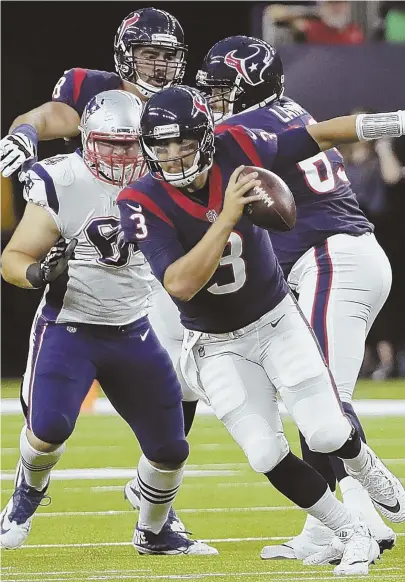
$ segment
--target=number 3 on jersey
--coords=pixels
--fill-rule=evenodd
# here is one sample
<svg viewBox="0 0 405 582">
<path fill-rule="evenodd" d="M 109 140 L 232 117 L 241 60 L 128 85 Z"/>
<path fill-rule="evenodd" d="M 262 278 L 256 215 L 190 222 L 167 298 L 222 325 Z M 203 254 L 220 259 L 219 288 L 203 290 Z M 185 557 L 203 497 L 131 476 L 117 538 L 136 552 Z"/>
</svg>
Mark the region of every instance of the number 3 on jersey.
<svg viewBox="0 0 405 582">
<path fill-rule="evenodd" d="M 222 267 L 231 267 L 234 280 L 229 283 L 221 284 L 215 283 L 206 290 L 213 294 L 226 294 L 238 291 L 246 283 L 246 271 L 245 262 L 242 257 L 243 247 L 243 242 L 241 237 L 237 232 L 232 232 L 226 244 L 230 246 L 230 253 L 222 257 L 219 263 L 218 270 Z"/>
</svg>

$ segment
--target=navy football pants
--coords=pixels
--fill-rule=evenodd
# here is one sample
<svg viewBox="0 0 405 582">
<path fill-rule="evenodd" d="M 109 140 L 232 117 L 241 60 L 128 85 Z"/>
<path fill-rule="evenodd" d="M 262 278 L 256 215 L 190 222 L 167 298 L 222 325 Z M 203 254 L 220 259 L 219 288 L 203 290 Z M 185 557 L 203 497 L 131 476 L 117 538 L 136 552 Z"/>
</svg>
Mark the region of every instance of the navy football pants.
<svg viewBox="0 0 405 582">
<path fill-rule="evenodd" d="M 111 403 L 133 430 L 146 457 L 153 461 L 163 463 L 179 463 L 185 460 L 188 454 L 188 445 L 184 435 L 184 427 L 181 403 L 181 390 L 169 356 L 159 343 L 146 316 L 129 325 L 119 327 L 76 324 L 54 324 L 39 316 L 33 328 L 27 367 L 22 387 L 22 403 L 28 426 L 38 439 L 55 445 L 64 442 L 72 433 L 83 401 L 89 390 L 94 379 L 98 380 Z M 110 441 L 114 443 L 114 433 Z"/>
</svg>

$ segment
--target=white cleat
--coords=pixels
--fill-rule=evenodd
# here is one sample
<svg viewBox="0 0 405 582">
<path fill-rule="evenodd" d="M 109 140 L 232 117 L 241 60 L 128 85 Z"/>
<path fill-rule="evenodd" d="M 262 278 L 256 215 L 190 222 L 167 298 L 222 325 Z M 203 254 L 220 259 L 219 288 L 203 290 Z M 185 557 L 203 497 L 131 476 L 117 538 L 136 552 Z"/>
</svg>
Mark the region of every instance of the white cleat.
<svg viewBox="0 0 405 582">
<path fill-rule="evenodd" d="M 367 575 L 369 570 L 369 565 L 374 564 L 380 555 L 379 547 L 377 542 L 372 536 L 368 528 L 361 523 L 357 523 L 352 530 L 345 529 L 339 534 L 339 538 L 344 531 L 347 537 L 343 537 L 345 546 L 342 558 L 340 563 L 334 570 L 334 574 L 338 576 L 357 575 Z"/>
<path fill-rule="evenodd" d="M 366 447 L 369 457 L 368 461 L 362 471 L 358 472 L 351 470 L 346 461 L 344 460 L 345 467 L 348 474 L 358 480 L 367 491 L 373 503 L 382 515 L 392 522 L 399 523 L 405 521 L 405 491 L 399 480 L 394 476 L 371 449 L 367 445 L 363 444 Z"/>
<path fill-rule="evenodd" d="M 0 516 L 0 547 L 7 549 L 16 549 L 22 546 L 28 537 L 31 527 L 34 513 L 45 497 L 48 485 L 41 491 L 37 491 L 26 483 L 23 471 L 20 464 L 17 466 L 16 483 L 15 491 Z"/>
<path fill-rule="evenodd" d="M 371 534 L 369 530 L 364 524 L 358 522 L 350 526 L 339 531 L 330 545 L 317 554 L 307 557 L 304 561 L 304 565 L 322 565 L 340 562 L 338 566 L 334 569 L 334 574 L 339 576 L 354 575 L 367 575 L 369 570 L 369 565 L 374 563 L 379 558 L 380 553 L 378 544 Z"/>
<path fill-rule="evenodd" d="M 32 517 L 29 518 L 21 523 L 17 521 L 10 521 L 9 517 L 13 509 L 13 498 L 11 498 L 5 509 L 3 511 L 0 517 L 0 547 L 7 549 L 17 549 L 23 545 L 29 534 L 32 523 Z"/>
<path fill-rule="evenodd" d="M 307 519 L 306 525 L 302 533 L 287 542 L 280 545 L 265 546 L 261 552 L 261 559 L 288 559 L 303 560 L 307 557 L 317 553 L 328 547 L 335 537 L 334 532 L 317 520 L 310 516 Z"/>
</svg>

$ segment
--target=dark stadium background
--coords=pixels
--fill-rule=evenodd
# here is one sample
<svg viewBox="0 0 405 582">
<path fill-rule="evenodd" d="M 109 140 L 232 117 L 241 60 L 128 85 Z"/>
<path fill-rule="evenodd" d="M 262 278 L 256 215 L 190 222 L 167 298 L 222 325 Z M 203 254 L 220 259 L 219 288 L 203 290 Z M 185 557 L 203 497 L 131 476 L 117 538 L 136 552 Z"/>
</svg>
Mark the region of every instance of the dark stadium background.
<svg viewBox="0 0 405 582">
<path fill-rule="evenodd" d="M 1 137 L 6 134 L 9 126 L 16 116 L 50 100 L 54 85 L 65 70 L 76 66 L 113 71 L 113 38 L 121 20 L 129 13 L 139 8 L 153 6 L 167 10 L 179 19 L 184 29 L 189 51 L 185 83 L 193 84 L 196 72 L 205 54 L 217 40 L 235 34 L 248 34 L 253 30 L 257 33 L 257 2 L 202 2 L 196 1 L 174 2 L 70 2 L 3 2 L 1 7 L 2 83 L 2 124 Z M 320 53 L 302 45 L 281 47 L 287 71 L 287 93 L 303 103 L 319 120 L 328 116 L 348 113 L 342 104 L 349 103 L 354 107 L 374 104 L 383 111 L 405 108 L 405 76 L 402 71 L 405 60 L 405 45 L 394 48 L 374 44 L 369 55 L 367 47 L 361 46 L 362 55 L 356 64 L 369 79 L 377 69 L 384 77 L 384 86 L 369 86 L 363 78 L 353 85 L 338 79 L 344 73 L 333 52 L 327 52 L 330 62 L 320 74 L 315 68 Z M 2 377 L 17 377 L 23 372 L 28 348 L 28 337 L 33 315 L 41 293 L 19 289 L 2 281 Z M 386 326 L 405 327 L 404 315 L 405 281 L 405 262 L 403 258 L 405 247 L 405 194 L 403 185 L 391 193 L 391 218 L 380 225 L 378 234 L 383 239 L 394 268 L 394 286 L 385 315 Z M 63 140 L 41 143 L 38 155 L 42 158 L 64 151 Z M 24 205 L 17 179 L 13 178 L 15 212 L 18 219 L 23 211 Z M 349 54 L 358 47 L 344 47 L 339 57 L 349 64 L 356 62 Z M 7 243 L 12 232 L 2 231 L 2 247 Z M 333 87 L 333 80 L 336 88 L 327 94 L 323 87 Z M 394 341 L 400 341 L 400 332 L 394 332 Z M 405 152 L 399 152 L 405 165 Z M 361 102 L 365 96 L 370 98 L 368 103 Z M 342 94 L 338 96 L 333 92 L 341 90 Z M 308 70 L 299 64 L 302 60 Z M 331 72 L 336 68 L 338 76 Z"/>
</svg>

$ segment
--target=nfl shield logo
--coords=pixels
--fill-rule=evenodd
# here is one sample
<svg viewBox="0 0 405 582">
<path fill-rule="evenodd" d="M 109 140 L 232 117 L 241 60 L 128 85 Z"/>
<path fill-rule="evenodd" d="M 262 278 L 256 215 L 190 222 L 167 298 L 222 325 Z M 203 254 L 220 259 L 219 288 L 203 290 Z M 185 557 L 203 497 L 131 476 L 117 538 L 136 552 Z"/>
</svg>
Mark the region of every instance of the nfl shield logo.
<svg viewBox="0 0 405 582">
<path fill-rule="evenodd" d="M 214 210 L 209 210 L 206 214 L 206 216 L 209 222 L 213 223 L 217 220 L 218 216 L 217 212 Z"/>
</svg>

